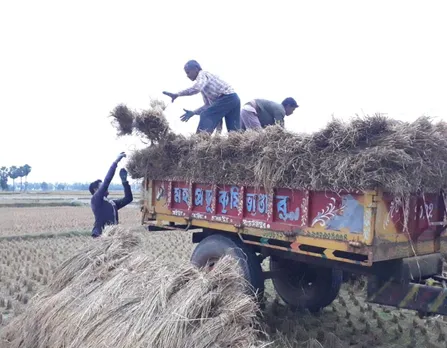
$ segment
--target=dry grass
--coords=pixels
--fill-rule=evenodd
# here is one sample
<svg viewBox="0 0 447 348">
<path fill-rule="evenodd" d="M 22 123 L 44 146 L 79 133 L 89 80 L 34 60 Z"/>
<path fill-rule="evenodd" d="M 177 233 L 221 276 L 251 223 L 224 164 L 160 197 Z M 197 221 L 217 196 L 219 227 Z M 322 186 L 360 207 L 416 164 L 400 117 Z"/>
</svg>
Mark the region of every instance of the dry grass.
<svg viewBox="0 0 447 348">
<path fill-rule="evenodd" d="M 113 119 L 112 123 L 117 129 L 118 133 L 116 133 L 120 136 L 128 135 L 132 134 L 134 123 L 134 112 L 127 107 L 127 106 L 123 104 L 118 104 L 109 115 Z"/>
<path fill-rule="evenodd" d="M 446 347 L 447 323 L 440 317 L 420 320 L 414 312 L 366 304 L 363 297 L 364 284 L 344 285 L 338 300 L 318 314 L 305 313 L 293 313 L 276 297 L 271 281 L 267 281 L 266 286 L 267 305 L 261 317 L 264 328 L 273 343 L 270 347 L 274 348 L 335 347 L 373 347 L 377 348 L 400 347 Z M 53 275 L 53 271 L 61 265 L 63 261 L 79 253 L 82 248 L 91 248 L 97 241 L 87 237 L 58 237 L 8 241 L 0 239 L 0 325 L 6 325 L 36 300 L 33 296 L 38 292 L 46 291 L 45 288 Z M 149 263 L 156 259 L 161 268 L 170 265 L 181 265 L 188 261 L 194 247 L 191 243 L 191 233 L 182 231 L 164 231 L 139 234 L 142 241 L 141 249 L 143 256 Z M 40 214 L 42 226 L 51 226 L 51 220 L 62 219 L 68 215 L 62 211 L 54 212 L 54 208 L 42 208 L 39 214 L 32 215 L 26 214 L 17 219 L 29 219 L 22 227 L 26 229 Z M 138 227 L 139 214 L 137 209 L 134 217 L 130 217 L 128 223 Z M 0 216 L 2 225 L 7 214 Z M 18 234 L 28 233 L 17 229 Z M 268 267 L 268 259 L 262 266 Z M 44 221 L 43 215 L 49 220 Z M 89 301 L 93 306 L 95 301 Z M 16 211 L 23 210 L 16 207 Z"/>
<path fill-rule="evenodd" d="M 194 135 L 186 139 L 181 136 L 168 138 L 157 146 L 152 146 L 134 153 L 129 160 L 128 168 L 133 178 L 141 178 L 147 175 L 151 179 L 180 179 L 206 183 L 237 184 L 257 185 L 266 187 L 305 188 L 320 190 L 328 189 L 333 190 L 367 190 L 379 187 L 391 192 L 400 194 L 422 190 L 426 192 L 435 192 L 447 185 L 447 146 L 446 127 L 444 123 L 433 124 L 429 118 L 423 117 L 412 123 L 398 122 L 379 115 L 357 118 L 348 123 L 337 120 L 333 120 L 322 130 L 313 134 L 294 134 L 277 126 L 269 127 L 263 132 L 248 131 L 243 133 L 233 132 L 223 136 Z"/>
<path fill-rule="evenodd" d="M 276 297 L 270 280 L 266 285 L 267 307 L 263 314 L 265 329 L 274 343 L 271 348 L 304 348 L 317 340 L 325 348 L 342 347 L 366 347 L 385 348 L 409 347 L 416 340 L 416 347 L 446 347 L 447 323 L 440 318 L 433 318 L 421 321 L 414 312 L 397 310 L 379 306 L 365 304 L 362 290 L 363 284 L 344 286 L 339 298 L 321 313 L 316 315 L 309 313 L 293 313 Z M 43 289 L 44 283 L 48 281 L 54 269 L 64 260 L 77 253 L 81 249 L 95 242 L 89 237 L 60 238 L 17 241 L 10 242 L 0 241 L 1 276 L 0 291 L 0 307 L 3 314 L 3 324 L 7 323 L 17 314 L 27 307 L 36 291 Z M 181 264 L 188 261 L 194 247 L 191 243 L 191 233 L 182 231 L 141 233 L 143 249 L 150 258 L 157 259 L 164 264 L 169 263 Z M 30 292 L 27 285 L 32 282 Z"/>
<path fill-rule="evenodd" d="M 8 194 L 0 195 L 0 237 L 21 235 L 19 236 L 32 235 L 46 233 L 56 234 L 77 231 L 91 231 L 93 223 L 93 214 L 90 208 L 90 203 L 91 193 L 80 191 L 55 192 L 47 193 L 38 192 L 15 194 Z M 139 223 L 141 216 L 138 207 L 138 201 L 141 194 L 137 193 L 133 195 L 135 204 L 130 205 L 119 211 L 120 222 L 126 226 L 133 226 Z M 119 198 L 123 196 L 122 192 L 111 192 L 110 198 Z"/>
<path fill-rule="evenodd" d="M 61 237 L 57 239 L 44 239 L 5 241 L 0 241 L 0 308 L 4 325 L 11 318 L 21 313 L 35 293 L 48 283 L 54 269 L 64 261 L 67 257 L 86 245 L 90 242 L 90 238 L 84 237 Z"/>
<path fill-rule="evenodd" d="M 158 142 L 164 139 L 170 131 L 169 124 L 164 114 L 164 110 L 166 109 L 166 105 L 164 102 L 157 100 L 152 100 L 149 108 L 143 111 L 135 117 L 135 129 L 139 134 L 144 136 L 152 142 Z"/>
<path fill-rule="evenodd" d="M 22 312 L 29 300 L 48 283 L 54 270 L 65 260 L 71 257 L 81 249 L 91 245 L 95 241 L 89 236 L 82 237 L 65 237 L 32 239 L 8 241 L 6 240 L 0 241 L 0 310 L 2 314 L 4 324 L 16 315 Z M 142 248 L 152 257 L 159 260 L 173 262 L 178 264 L 188 260 L 192 252 L 191 235 L 188 231 L 183 233 L 169 231 L 141 235 L 142 241 Z"/>
<path fill-rule="evenodd" d="M 166 138 L 171 131 L 167 120 L 164 114 L 164 110 L 166 109 L 166 105 L 162 100 L 152 99 L 148 108 L 139 112 L 130 110 L 126 105 L 122 104 L 117 105 L 111 113 L 111 117 L 113 117 L 113 124 L 117 130 L 117 135 L 121 136 L 135 133 L 148 139 L 151 143 L 160 141 Z"/>
<path fill-rule="evenodd" d="M 61 233 L 73 231 L 91 231 L 94 222 L 93 214 L 90 207 L 45 207 L 15 208 L 4 207 L 0 209 L 0 237 L 4 236 L 23 235 L 43 233 Z M 124 207 L 119 213 L 120 223 L 127 226 L 137 225 L 141 218 L 139 209 L 132 207 Z"/>
<path fill-rule="evenodd" d="M 257 307 L 254 298 L 244 293 L 246 283 L 237 266 L 237 261 L 229 257 L 223 259 L 215 265 L 211 272 L 205 272 L 197 269 L 188 263 L 177 264 L 163 263 L 144 253 L 140 246 L 140 240 L 136 235 L 116 227 L 105 231 L 103 237 L 62 264 L 56 271 L 47 289 L 30 306 L 23 316 L 18 317 L 6 328 L 3 337 L 11 343 L 10 347 L 96 347 L 100 345 L 111 347 L 168 347 L 172 348 L 239 347 L 261 347 L 265 345 L 258 340 Z"/>
</svg>

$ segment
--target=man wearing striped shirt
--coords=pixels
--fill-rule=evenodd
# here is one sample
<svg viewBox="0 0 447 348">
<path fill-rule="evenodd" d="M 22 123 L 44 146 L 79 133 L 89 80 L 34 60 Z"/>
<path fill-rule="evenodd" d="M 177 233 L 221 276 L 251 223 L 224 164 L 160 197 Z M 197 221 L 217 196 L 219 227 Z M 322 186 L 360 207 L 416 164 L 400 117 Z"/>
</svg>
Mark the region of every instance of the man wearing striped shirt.
<svg viewBox="0 0 447 348">
<path fill-rule="evenodd" d="M 180 96 L 190 96 L 201 92 L 204 102 L 203 106 L 193 111 L 185 110 L 185 114 L 181 116 L 181 120 L 187 122 L 193 115 L 200 115 L 200 121 L 197 129 L 197 133 L 202 132 L 212 133 L 224 117 L 228 132 L 240 130 L 240 114 L 241 104 L 238 96 L 230 85 L 215 75 L 203 70 L 197 61 L 193 60 L 187 62 L 184 68 L 186 74 L 189 79 L 195 82 L 193 86 L 177 93 L 163 92 L 167 96 L 171 97 L 172 102 Z"/>
</svg>

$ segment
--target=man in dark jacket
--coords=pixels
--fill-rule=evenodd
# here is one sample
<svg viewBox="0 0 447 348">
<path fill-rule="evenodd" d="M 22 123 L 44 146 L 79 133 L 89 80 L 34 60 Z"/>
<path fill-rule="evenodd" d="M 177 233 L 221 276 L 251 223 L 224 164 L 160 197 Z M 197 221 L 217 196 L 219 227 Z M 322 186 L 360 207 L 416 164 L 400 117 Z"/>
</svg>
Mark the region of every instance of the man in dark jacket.
<svg viewBox="0 0 447 348">
<path fill-rule="evenodd" d="M 114 200 L 110 200 L 107 198 L 109 193 L 108 188 L 114 176 L 118 163 L 126 156 L 124 152 L 122 152 L 113 163 L 108 172 L 103 183 L 100 179 L 95 181 L 90 184 L 89 189 L 92 195 L 91 202 L 91 207 L 94 214 L 95 220 L 94 226 L 92 232 L 92 237 L 96 238 L 100 236 L 105 226 L 118 224 L 118 210 L 132 202 L 133 198 L 130 186 L 127 180 L 127 172 L 123 167 L 119 173 L 124 189 L 125 194 L 124 198 Z"/>
</svg>

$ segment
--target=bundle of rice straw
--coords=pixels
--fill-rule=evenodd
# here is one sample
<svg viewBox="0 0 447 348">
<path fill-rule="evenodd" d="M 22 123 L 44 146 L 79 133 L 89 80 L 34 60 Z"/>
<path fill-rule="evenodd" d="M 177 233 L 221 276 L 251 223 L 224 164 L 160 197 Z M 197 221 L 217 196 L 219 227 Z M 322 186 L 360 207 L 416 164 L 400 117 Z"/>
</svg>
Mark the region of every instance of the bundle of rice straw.
<svg viewBox="0 0 447 348">
<path fill-rule="evenodd" d="M 144 110 L 135 118 L 135 128 L 137 132 L 147 137 L 150 141 L 154 142 L 158 142 L 165 139 L 170 129 L 168 122 L 163 112 L 165 108 L 165 105 L 156 104 L 152 104 L 150 109 Z"/>
<path fill-rule="evenodd" d="M 233 132 L 223 136 L 194 135 L 188 138 L 179 136 L 173 137 L 161 144 L 134 152 L 129 160 L 128 169 L 133 178 L 145 178 L 158 180 L 183 180 L 204 183 L 233 184 L 298 189 L 329 190 L 367 190 L 379 188 L 389 192 L 399 194 L 412 193 L 421 190 L 425 192 L 436 192 L 447 186 L 447 139 L 446 124 L 442 122 L 435 124 L 427 117 L 422 117 L 411 123 L 393 120 L 380 115 L 353 118 L 349 123 L 334 119 L 323 129 L 312 134 L 298 134 L 287 131 L 278 126 L 271 126 L 262 131 Z"/>
<path fill-rule="evenodd" d="M 150 107 L 140 112 L 132 111 L 125 104 L 120 104 L 114 108 L 110 116 L 114 118 L 113 124 L 117 130 L 117 135 L 121 136 L 126 135 L 136 134 L 144 136 L 153 143 L 156 143 L 165 140 L 165 139 L 171 131 L 167 120 L 164 114 L 164 110 L 166 109 L 166 105 L 163 101 L 155 99 L 150 100 Z"/>
<path fill-rule="evenodd" d="M 127 135 L 131 135 L 133 131 L 134 125 L 134 112 L 128 108 L 125 104 L 118 104 L 109 115 L 113 118 L 113 124 L 117 130 L 117 135 L 122 136 Z"/>
<path fill-rule="evenodd" d="M 261 347 L 266 346 L 258 339 L 257 306 L 253 298 L 245 292 L 247 285 L 234 259 L 227 257 L 220 260 L 210 272 L 206 273 L 188 264 L 178 265 L 161 263 L 145 254 L 136 236 L 116 226 L 105 230 L 103 237 L 92 242 L 91 246 L 83 250 L 60 266 L 46 290 L 32 301 L 27 311 L 15 319 L 2 331 L 1 338 L 8 348 L 92 348 L 103 347 L 126 348 L 143 348 Z"/>
</svg>

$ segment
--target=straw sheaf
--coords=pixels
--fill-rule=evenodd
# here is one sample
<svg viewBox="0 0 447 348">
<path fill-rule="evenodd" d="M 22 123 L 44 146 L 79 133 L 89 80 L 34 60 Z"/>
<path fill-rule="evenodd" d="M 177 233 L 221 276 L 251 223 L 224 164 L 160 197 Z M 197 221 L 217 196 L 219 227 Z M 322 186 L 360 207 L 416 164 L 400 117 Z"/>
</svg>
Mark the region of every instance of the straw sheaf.
<svg viewBox="0 0 447 348">
<path fill-rule="evenodd" d="M 153 98 L 150 103 L 150 107 L 139 112 L 129 109 L 125 104 L 120 104 L 114 108 L 110 115 L 113 119 L 112 123 L 117 130 L 117 135 L 119 136 L 135 134 L 147 138 L 152 144 L 166 139 L 171 131 L 169 127 L 169 124 L 164 114 L 164 110 L 166 109 L 166 104 L 162 101 Z"/>
<path fill-rule="evenodd" d="M 113 118 L 112 124 L 116 127 L 117 131 L 117 135 L 121 136 L 128 135 L 132 134 L 134 126 L 134 111 L 130 110 L 125 104 L 118 104 L 112 111 L 109 116 Z"/>
</svg>

